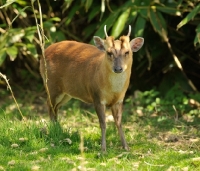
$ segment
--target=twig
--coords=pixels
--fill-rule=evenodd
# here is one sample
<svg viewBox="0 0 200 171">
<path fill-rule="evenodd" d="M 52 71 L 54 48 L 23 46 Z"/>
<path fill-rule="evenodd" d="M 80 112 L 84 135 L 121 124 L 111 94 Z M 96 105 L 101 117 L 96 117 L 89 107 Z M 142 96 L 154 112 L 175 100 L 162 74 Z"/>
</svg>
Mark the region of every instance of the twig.
<svg viewBox="0 0 200 171">
<path fill-rule="evenodd" d="M 34 4 L 33 6 L 34 0 L 31 0 L 31 3 L 33 11 L 36 24 L 37 28 L 37 32 L 39 37 L 39 42 L 38 42 L 40 46 L 42 52 L 42 56 L 44 61 L 45 71 L 44 77 L 45 77 L 44 83 L 47 94 L 48 100 L 49 102 L 54 115 L 56 116 L 51 100 L 49 91 L 47 83 L 47 66 L 45 56 L 45 49 L 44 51 L 45 43 L 45 37 L 43 29 L 43 24 L 42 15 L 41 6 L 39 2 L 39 0 L 37 0 L 38 5 L 39 9 L 40 21 L 40 25 L 38 24 L 37 17 L 35 11 Z"/>
<path fill-rule="evenodd" d="M 111 9 L 111 8 L 109 4 L 109 0 L 106 0 L 107 6 L 110 12 L 113 13 L 115 12 Z"/>
<path fill-rule="evenodd" d="M 5 75 L 0 72 L 0 76 L 4 79 L 7 85 L 9 90 L 10 90 L 12 97 L 13 98 L 19 112 L 22 118 L 23 121 L 24 119 L 24 117 L 21 111 L 16 99 L 13 92 L 11 87 L 9 83 L 7 77 L 6 79 L 6 75 Z"/>
<path fill-rule="evenodd" d="M 181 71 L 185 78 L 187 79 L 188 83 L 193 90 L 196 91 L 197 91 L 197 89 L 191 80 L 189 79 L 184 71 L 182 66 L 178 58 L 175 54 L 171 46 L 171 44 L 170 44 L 166 34 L 163 29 L 163 36 L 164 40 L 167 44 L 169 50 L 171 54 L 172 55 L 176 65 L 177 65 L 177 66 Z"/>
<path fill-rule="evenodd" d="M 12 25 L 10 24 L 12 24 L 5 10 L 3 8 L 3 13 L 7 22 L 7 23 L 9 27 L 9 29 Z"/>
<path fill-rule="evenodd" d="M 147 48 L 147 47 L 146 45 L 145 50 L 147 57 L 148 61 L 149 65 L 148 63 L 148 68 L 146 69 L 150 70 L 152 65 L 152 59 L 150 54 Z"/>
<path fill-rule="evenodd" d="M 178 113 L 175 106 L 173 104 L 172 106 L 175 112 L 175 121 L 178 121 Z"/>
<path fill-rule="evenodd" d="M 4 29 L 0 28 L 0 33 L 6 33 L 6 31 Z"/>
<path fill-rule="evenodd" d="M 165 166 L 163 165 L 157 165 L 151 164 L 145 161 L 144 162 L 144 163 L 150 166 L 161 167 Z"/>
</svg>

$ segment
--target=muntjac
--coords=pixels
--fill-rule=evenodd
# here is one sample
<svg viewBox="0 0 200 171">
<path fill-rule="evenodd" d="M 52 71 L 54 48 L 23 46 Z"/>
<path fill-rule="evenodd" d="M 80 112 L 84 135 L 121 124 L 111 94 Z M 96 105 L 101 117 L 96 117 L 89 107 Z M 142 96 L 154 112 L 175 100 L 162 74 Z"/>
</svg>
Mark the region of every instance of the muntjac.
<svg viewBox="0 0 200 171">
<path fill-rule="evenodd" d="M 45 56 L 46 64 L 42 57 L 40 61 L 40 70 L 44 83 L 47 81 L 46 90 L 48 86 L 49 97 L 47 100 L 48 109 L 51 121 L 57 121 L 58 108 L 72 98 L 78 99 L 87 103 L 93 103 L 99 120 L 101 131 L 101 150 L 106 152 L 106 131 L 105 108 L 110 106 L 123 148 L 127 150 L 129 149 L 123 132 L 121 123 L 123 102 L 130 80 L 131 70 L 133 58 L 132 52 L 137 52 L 142 46 L 144 42 L 144 39 L 140 37 L 135 38 L 130 41 L 129 37 L 131 33 L 131 26 L 129 26 L 129 31 L 127 36 L 122 36 L 116 41 L 112 36 L 108 36 L 106 30 L 106 25 L 104 28 L 106 39 L 101 39 L 100 37 L 94 36 L 94 42 L 96 46 L 91 45 L 74 41 L 63 41 L 50 45 L 45 51 Z"/>
</svg>

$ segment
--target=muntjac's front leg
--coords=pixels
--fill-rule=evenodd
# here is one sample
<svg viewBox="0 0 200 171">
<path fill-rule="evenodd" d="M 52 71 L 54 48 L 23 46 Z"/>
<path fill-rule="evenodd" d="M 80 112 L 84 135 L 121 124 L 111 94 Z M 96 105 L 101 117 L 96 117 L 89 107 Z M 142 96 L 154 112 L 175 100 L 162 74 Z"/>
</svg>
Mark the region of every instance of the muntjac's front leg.
<svg viewBox="0 0 200 171">
<path fill-rule="evenodd" d="M 95 104 L 95 109 L 98 116 L 101 130 L 101 149 L 104 153 L 106 150 L 106 129 L 105 114 L 105 105 L 103 105 L 100 103 L 95 103 L 94 106 Z"/>
<path fill-rule="evenodd" d="M 118 103 L 114 104 L 111 108 L 113 117 L 114 117 L 115 123 L 118 130 L 119 135 L 121 140 L 122 145 L 124 149 L 129 150 L 129 148 L 125 139 L 124 133 L 122 129 L 121 121 L 122 115 L 122 111 L 123 105 L 121 101 L 120 103 Z"/>
</svg>

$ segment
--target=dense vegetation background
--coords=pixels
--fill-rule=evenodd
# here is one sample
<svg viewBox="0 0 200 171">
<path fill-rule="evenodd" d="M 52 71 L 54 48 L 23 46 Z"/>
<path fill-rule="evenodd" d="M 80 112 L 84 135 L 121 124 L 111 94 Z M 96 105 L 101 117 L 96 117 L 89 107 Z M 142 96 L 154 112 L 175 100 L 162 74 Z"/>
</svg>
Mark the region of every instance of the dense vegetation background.
<svg viewBox="0 0 200 171">
<path fill-rule="evenodd" d="M 134 90 L 146 91 L 150 92 L 143 96 L 154 99 L 159 96 L 170 101 L 176 99 L 177 104 L 183 104 L 188 103 L 191 98 L 193 103 L 199 110 L 199 104 L 200 98 L 197 91 L 200 90 L 200 73 L 199 75 L 200 66 L 200 5 L 198 0 L 129 0 L 125 1 L 121 0 L 103 0 L 99 1 L 89 0 L 44 0 L 40 2 L 42 10 L 42 15 L 44 31 L 46 38 L 46 46 L 58 41 L 67 40 L 74 40 L 93 44 L 93 36 L 96 35 L 101 37 L 105 36 L 103 30 L 104 25 L 107 25 L 108 34 L 113 35 L 116 39 L 120 35 L 127 34 L 128 28 L 128 24 L 132 26 L 131 38 L 138 36 L 144 37 L 145 43 L 142 49 L 138 52 L 134 54 L 134 60 L 130 88 L 127 95 L 133 95 Z M 39 46 L 39 42 L 33 10 L 30 2 L 33 2 L 35 11 L 39 23 L 40 18 L 38 5 L 37 1 L 19 0 L 0 0 L 0 62 L 0 71 L 8 77 L 12 86 L 17 87 L 17 89 L 34 89 L 41 87 L 42 83 L 39 72 L 39 59 L 41 56 L 41 50 Z M 6 87 L 5 81 L 0 79 L 0 86 Z"/>
<path fill-rule="evenodd" d="M 175 170 L 200 170 L 200 93 L 200 5 L 199 0 L 0 0 L 0 138 L 0 170 L 103 170 L 150 170 L 157 171 L 164 170 L 170 171 Z M 45 34 L 45 47 L 55 42 L 66 40 L 73 40 L 93 44 L 93 35 L 105 37 L 103 28 L 106 24 L 108 33 L 116 38 L 128 32 L 128 25 L 132 26 L 131 38 L 138 36 L 144 37 L 145 41 L 144 45 L 134 56 L 134 61 L 130 86 L 125 100 L 123 116 L 123 125 L 130 151 L 125 153 L 121 148 L 110 112 L 106 110 L 107 130 L 107 138 L 108 154 L 103 155 L 99 153 L 100 147 L 100 130 L 97 116 L 91 107 L 75 100 L 68 103 L 59 112 L 59 123 L 53 124 L 47 120 L 46 95 L 39 72 L 39 60 L 42 56 L 40 41 L 37 30 L 38 27 L 40 32 Z M 15 99 L 7 88 L 8 86 L 2 74 L 6 75 L 12 88 L 18 103 L 15 103 Z M 35 15 L 37 19 L 38 25 L 36 24 Z M 41 5 L 42 16 L 40 12 Z"/>
</svg>

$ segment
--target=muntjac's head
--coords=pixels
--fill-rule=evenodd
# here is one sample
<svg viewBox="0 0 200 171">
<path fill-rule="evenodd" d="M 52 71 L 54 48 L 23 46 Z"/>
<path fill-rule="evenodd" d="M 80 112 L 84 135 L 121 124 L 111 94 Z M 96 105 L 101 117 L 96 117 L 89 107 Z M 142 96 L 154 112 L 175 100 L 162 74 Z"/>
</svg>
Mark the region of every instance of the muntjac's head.
<svg viewBox="0 0 200 171">
<path fill-rule="evenodd" d="M 94 42 L 97 48 L 103 51 L 105 51 L 105 59 L 108 65 L 112 72 L 116 73 L 120 73 L 124 72 L 127 68 L 130 68 L 131 70 L 132 60 L 132 52 L 137 52 L 142 46 L 144 42 L 144 40 L 142 37 L 138 37 L 131 40 L 131 42 L 129 37 L 131 33 L 131 27 L 129 24 L 129 31 L 127 35 L 126 36 L 122 36 L 118 39 L 120 40 L 113 40 L 115 39 L 111 36 L 108 36 L 106 30 L 106 24 L 104 27 L 104 30 L 106 38 L 105 40 L 97 36 L 94 36 Z"/>
</svg>

